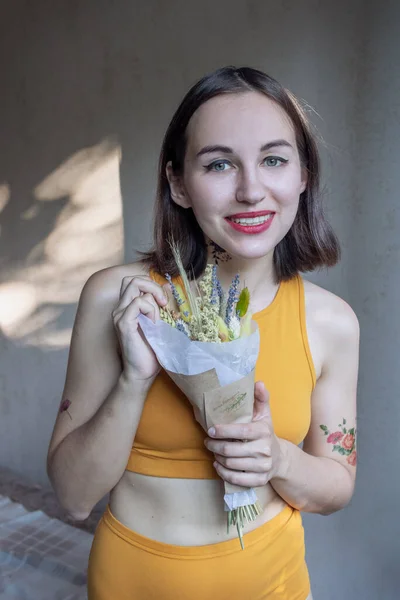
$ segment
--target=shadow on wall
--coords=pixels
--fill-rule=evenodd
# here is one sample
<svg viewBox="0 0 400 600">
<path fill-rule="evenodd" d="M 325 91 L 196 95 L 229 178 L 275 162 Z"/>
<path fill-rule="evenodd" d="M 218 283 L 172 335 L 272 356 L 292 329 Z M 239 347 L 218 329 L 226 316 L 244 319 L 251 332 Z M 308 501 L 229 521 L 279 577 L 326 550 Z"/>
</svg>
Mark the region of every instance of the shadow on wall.
<svg viewBox="0 0 400 600">
<path fill-rule="evenodd" d="M 4 271 L 0 283 L 0 326 L 4 336 L 20 344 L 58 350 L 69 346 L 72 325 L 65 326 L 66 320 L 70 323 L 70 312 L 65 320 L 63 313 L 72 307 L 74 311 L 83 284 L 92 273 L 101 268 L 120 261 L 123 251 L 122 206 L 119 179 L 120 147 L 111 140 L 105 140 L 94 146 L 78 151 L 52 172 L 33 190 L 33 204 L 19 215 L 20 220 L 12 234 L 17 241 L 14 256 L 7 257 L 7 248 L 1 248 L 1 261 Z M 7 206 L 12 205 L 13 191 L 7 183 L 0 185 L 0 242 L 2 229 L 7 228 Z M 28 244 L 24 234 L 29 229 L 30 234 Z"/>
<path fill-rule="evenodd" d="M 106 138 L 98 143 L 74 152 L 36 185 L 18 168 L 16 177 L 0 184 L 0 464 L 11 469 L 28 481 L 46 484 L 45 459 L 52 428 L 61 397 L 70 340 L 77 302 L 84 283 L 94 271 L 121 262 L 123 254 L 122 200 L 120 186 L 121 147 L 114 139 Z"/>
</svg>

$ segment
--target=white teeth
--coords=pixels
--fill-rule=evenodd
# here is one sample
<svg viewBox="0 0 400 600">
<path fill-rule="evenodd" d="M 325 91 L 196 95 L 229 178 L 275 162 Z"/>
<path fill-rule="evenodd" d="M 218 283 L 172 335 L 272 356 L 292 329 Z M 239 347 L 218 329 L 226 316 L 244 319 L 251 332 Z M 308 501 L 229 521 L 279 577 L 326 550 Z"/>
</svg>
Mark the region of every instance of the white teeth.
<svg viewBox="0 0 400 600">
<path fill-rule="evenodd" d="M 272 217 L 272 213 L 270 214 L 265 216 L 252 218 L 232 218 L 231 220 L 236 223 L 246 225 L 255 225 L 264 223 Z"/>
</svg>

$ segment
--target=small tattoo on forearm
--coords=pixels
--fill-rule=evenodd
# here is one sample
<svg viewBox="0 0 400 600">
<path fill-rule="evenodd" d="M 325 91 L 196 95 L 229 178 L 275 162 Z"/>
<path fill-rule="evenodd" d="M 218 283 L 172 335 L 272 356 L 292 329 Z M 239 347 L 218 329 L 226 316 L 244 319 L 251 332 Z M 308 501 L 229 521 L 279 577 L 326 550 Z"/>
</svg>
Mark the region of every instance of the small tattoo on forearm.
<svg viewBox="0 0 400 600">
<path fill-rule="evenodd" d="M 347 462 L 352 466 L 356 466 L 357 462 L 356 437 L 356 428 L 346 428 L 346 419 L 343 418 L 343 422 L 338 425 L 338 430 L 331 432 L 326 425 L 321 424 L 320 427 L 327 439 L 326 438 L 327 443 L 333 445 L 332 452 L 337 452 L 346 457 Z"/>
<path fill-rule="evenodd" d="M 220 262 L 226 262 L 230 260 L 231 256 L 221 247 L 218 244 L 211 240 L 209 240 L 208 243 L 209 249 L 210 247 L 212 257 L 216 265 Z"/>
<path fill-rule="evenodd" d="M 60 413 L 67 412 L 67 413 L 72 421 L 72 417 L 68 410 L 71 404 L 71 402 L 69 399 L 65 399 L 61 404 L 60 409 Z"/>
</svg>

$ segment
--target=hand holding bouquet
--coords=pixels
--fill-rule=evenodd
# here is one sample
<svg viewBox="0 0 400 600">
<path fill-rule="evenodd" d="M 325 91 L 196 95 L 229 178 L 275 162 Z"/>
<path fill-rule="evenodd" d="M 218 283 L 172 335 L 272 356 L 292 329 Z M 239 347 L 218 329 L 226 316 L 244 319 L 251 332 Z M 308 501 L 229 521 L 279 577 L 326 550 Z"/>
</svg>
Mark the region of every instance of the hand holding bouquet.
<svg viewBox="0 0 400 600">
<path fill-rule="evenodd" d="M 251 422 L 253 415 L 254 393 L 254 371 L 259 349 L 259 334 L 257 324 L 252 321 L 249 308 L 250 296 L 248 289 L 244 287 L 239 294 L 239 276 L 235 275 L 227 295 L 225 295 L 217 278 L 216 266 L 208 264 L 203 276 L 194 292 L 183 268 L 177 248 L 171 245 L 181 277 L 182 285 L 175 282 L 167 275 L 174 299 L 174 307 L 159 308 L 161 320 L 154 323 L 143 315 L 139 315 L 139 323 L 146 338 L 162 366 L 191 402 L 196 420 L 200 423 L 205 431 L 214 425 Z M 230 525 L 236 526 L 243 549 L 242 531 L 246 522 L 253 521 L 261 513 L 254 490 L 224 482 L 225 488 L 224 501 L 228 519 L 228 531 Z"/>
</svg>

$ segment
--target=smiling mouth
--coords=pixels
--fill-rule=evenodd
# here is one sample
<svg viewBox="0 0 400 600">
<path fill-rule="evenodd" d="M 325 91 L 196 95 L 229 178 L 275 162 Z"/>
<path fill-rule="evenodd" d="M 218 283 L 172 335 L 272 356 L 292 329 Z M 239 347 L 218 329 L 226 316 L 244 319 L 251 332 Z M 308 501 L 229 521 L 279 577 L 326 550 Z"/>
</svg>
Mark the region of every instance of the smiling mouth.
<svg viewBox="0 0 400 600">
<path fill-rule="evenodd" d="M 270 214 L 264 216 L 251 218 L 243 218 L 227 217 L 227 220 L 244 226 L 251 226 L 263 224 L 271 220 L 274 215 L 274 213 L 270 213 Z"/>
<path fill-rule="evenodd" d="M 227 217 L 226 216 L 226 220 L 244 226 L 253 226 L 261 225 L 266 223 L 272 219 L 275 213 L 271 211 L 259 211 L 261 212 L 245 213 L 240 213 Z"/>
</svg>

